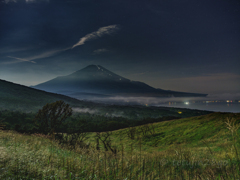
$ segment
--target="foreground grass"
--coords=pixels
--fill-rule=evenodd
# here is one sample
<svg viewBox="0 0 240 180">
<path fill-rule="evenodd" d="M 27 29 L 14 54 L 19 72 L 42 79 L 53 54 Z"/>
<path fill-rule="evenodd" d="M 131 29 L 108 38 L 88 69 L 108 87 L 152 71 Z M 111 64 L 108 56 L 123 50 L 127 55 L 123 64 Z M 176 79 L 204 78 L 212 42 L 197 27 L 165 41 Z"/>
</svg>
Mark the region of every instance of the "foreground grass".
<svg viewBox="0 0 240 180">
<path fill-rule="evenodd" d="M 25 135 L 10 131 L 0 131 L 0 179 L 110 179 L 188 179 L 240 179 L 240 165 L 238 151 L 239 147 L 236 137 L 237 130 L 233 131 L 227 129 L 226 118 L 234 118 L 237 122 L 230 124 L 236 127 L 240 119 L 238 114 L 227 114 L 215 113 L 210 115 L 158 123 L 154 124 L 155 128 L 153 133 L 148 133 L 144 134 L 138 133 L 134 139 L 129 138 L 126 134 L 127 129 L 124 129 L 112 132 L 111 139 L 114 145 L 118 150 L 116 154 L 104 150 L 103 146 L 99 151 L 95 149 L 94 133 L 89 133 L 91 146 L 88 148 L 80 148 L 72 149 L 68 146 L 62 146 L 46 137 L 38 135 Z"/>
<path fill-rule="evenodd" d="M 230 132 L 227 128 L 226 123 L 227 118 L 236 119 L 236 123 L 240 124 L 240 113 L 212 113 L 212 114 L 195 117 L 181 119 L 168 121 L 158 123 L 148 124 L 150 130 L 143 133 L 142 131 L 147 128 L 143 126 L 137 126 L 135 132 L 136 130 L 133 140 L 126 135 L 129 133 L 129 128 L 113 131 L 111 135 L 113 145 L 117 146 L 121 149 L 121 144 L 124 144 L 129 151 L 133 143 L 134 149 L 139 149 L 139 140 L 141 140 L 141 145 L 142 151 L 146 152 L 151 153 L 158 151 L 159 152 L 175 149 L 179 147 L 186 149 L 190 149 L 195 152 L 202 151 L 208 153 L 209 147 L 216 156 L 221 157 L 225 157 L 225 149 L 232 145 L 233 137 Z M 95 138 L 94 140 L 95 133 L 89 133 L 90 138 L 89 141 L 91 144 L 95 144 Z M 236 133 L 240 134 L 240 129 L 238 129 Z M 229 148 L 227 151 L 229 152 Z"/>
</svg>

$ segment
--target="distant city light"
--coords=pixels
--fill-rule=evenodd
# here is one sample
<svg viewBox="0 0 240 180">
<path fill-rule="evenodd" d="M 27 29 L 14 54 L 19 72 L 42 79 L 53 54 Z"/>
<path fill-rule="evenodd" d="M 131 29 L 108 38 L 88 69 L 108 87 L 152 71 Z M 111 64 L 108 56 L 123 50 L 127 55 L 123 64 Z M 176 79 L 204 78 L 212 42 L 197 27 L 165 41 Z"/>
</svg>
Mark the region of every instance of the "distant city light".
<svg viewBox="0 0 240 180">
<path fill-rule="evenodd" d="M 178 114 L 182 114 L 183 113 L 179 111 Z"/>
<path fill-rule="evenodd" d="M 184 102 L 184 104 L 189 105 L 189 102 Z"/>
</svg>

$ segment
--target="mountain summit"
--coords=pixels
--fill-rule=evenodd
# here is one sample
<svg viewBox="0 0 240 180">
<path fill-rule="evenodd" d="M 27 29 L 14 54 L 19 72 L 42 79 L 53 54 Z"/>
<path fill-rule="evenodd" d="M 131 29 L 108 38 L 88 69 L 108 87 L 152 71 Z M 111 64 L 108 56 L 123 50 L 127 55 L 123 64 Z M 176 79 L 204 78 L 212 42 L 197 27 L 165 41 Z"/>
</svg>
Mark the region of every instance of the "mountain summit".
<svg viewBox="0 0 240 180">
<path fill-rule="evenodd" d="M 56 78 L 46 82 L 34 86 L 34 88 L 51 92 L 55 92 L 70 95 L 82 93 L 87 94 L 102 94 L 106 95 L 137 96 L 141 96 L 162 97 L 167 97 L 171 96 L 178 97 L 202 97 L 208 94 L 186 93 L 182 92 L 168 91 L 154 88 L 144 83 L 137 81 L 132 81 L 116 74 L 99 65 L 90 65 L 86 67 L 69 75 L 65 76 L 60 76 Z"/>
<path fill-rule="evenodd" d="M 89 65 L 81 70 L 77 71 L 70 75 L 68 76 L 70 77 L 74 77 L 78 79 L 81 78 L 79 79 L 98 80 L 102 80 L 107 81 L 105 80 L 114 81 L 129 81 L 127 82 L 131 81 L 118 75 L 114 73 L 99 65 Z"/>
</svg>

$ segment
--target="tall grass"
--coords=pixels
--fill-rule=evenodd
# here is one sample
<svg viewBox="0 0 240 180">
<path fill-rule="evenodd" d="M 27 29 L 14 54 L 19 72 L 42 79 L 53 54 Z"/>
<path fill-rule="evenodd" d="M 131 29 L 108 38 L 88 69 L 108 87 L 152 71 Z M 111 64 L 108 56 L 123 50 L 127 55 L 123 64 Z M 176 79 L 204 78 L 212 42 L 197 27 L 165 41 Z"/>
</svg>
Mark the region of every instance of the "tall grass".
<svg viewBox="0 0 240 180">
<path fill-rule="evenodd" d="M 195 179 L 240 179 L 240 170 L 237 131 L 239 127 L 234 119 L 228 119 L 225 123 L 226 127 L 230 130 L 232 138 L 232 147 L 225 147 L 226 152 L 224 157 L 215 156 L 216 152 L 213 153 L 207 141 L 204 142 L 207 147 L 200 154 L 200 150 L 197 154 L 192 148 L 183 147 L 180 145 L 172 149 L 164 151 L 157 151 L 150 153 L 143 151 L 141 137 L 138 141 L 138 148 L 134 147 L 132 143 L 130 148 L 122 142 L 116 154 L 109 151 L 105 151 L 104 149 L 96 150 L 95 146 L 87 148 L 82 148 L 78 147 L 73 149 L 67 146 L 60 146 L 57 141 L 53 141 L 49 137 L 41 135 L 25 135 L 10 131 L 0 131 L 0 179 L 97 179 L 95 180 L 104 179 L 110 180 L 117 179 L 137 179 L 141 180 L 150 179 L 172 179 L 176 180 Z"/>
</svg>

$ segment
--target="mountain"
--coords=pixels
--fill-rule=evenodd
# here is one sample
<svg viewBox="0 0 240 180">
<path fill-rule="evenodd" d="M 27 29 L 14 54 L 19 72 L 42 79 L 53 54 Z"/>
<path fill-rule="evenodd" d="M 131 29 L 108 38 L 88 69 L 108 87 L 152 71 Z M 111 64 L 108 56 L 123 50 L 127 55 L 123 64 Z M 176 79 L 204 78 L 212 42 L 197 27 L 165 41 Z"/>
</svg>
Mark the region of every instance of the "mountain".
<svg viewBox="0 0 240 180">
<path fill-rule="evenodd" d="M 41 108 L 45 105 L 45 104 L 54 102 L 60 100 L 62 100 L 72 106 L 79 106 L 83 105 L 87 103 L 64 95 L 56 94 L 43 91 L 21 85 L 2 80 L 0 80 L 0 109 L 20 110 L 35 111 Z"/>
<path fill-rule="evenodd" d="M 129 80 L 114 73 L 99 65 L 89 65 L 83 69 L 66 76 L 60 76 L 56 78 L 46 82 L 33 86 L 34 88 L 51 92 L 60 93 L 74 96 L 74 94 L 83 94 L 87 93 L 94 94 L 99 94 L 113 96 L 137 96 L 158 97 L 167 97 L 171 96 L 178 97 L 204 97 L 208 94 L 188 93 L 182 92 L 170 91 L 159 89 L 154 88 L 142 82 Z"/>
</svg>

